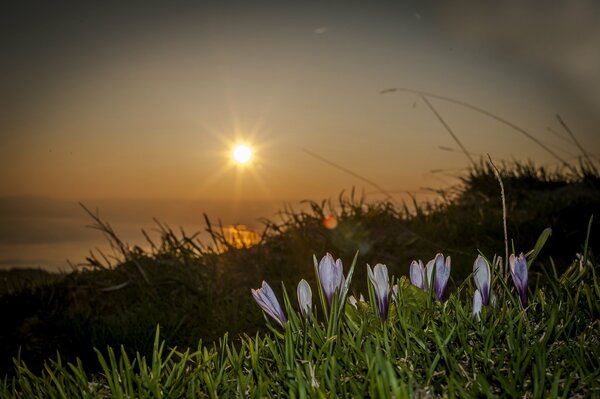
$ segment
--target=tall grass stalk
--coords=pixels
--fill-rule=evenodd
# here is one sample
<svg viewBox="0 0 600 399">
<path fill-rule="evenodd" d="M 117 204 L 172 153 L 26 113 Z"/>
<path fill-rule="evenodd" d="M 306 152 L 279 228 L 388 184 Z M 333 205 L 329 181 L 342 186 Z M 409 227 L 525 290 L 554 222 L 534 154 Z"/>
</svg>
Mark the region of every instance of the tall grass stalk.
<svg viewBox="0 0 600 399">
<path fill-rule="evenodd" d="M 498 181 L 500 187 L 501 193 L 502 211 L 503 227 L 505 250 L 504 267 L 500 271 L 501 275 L 506 279 L 508 275 L 509 249 L 508 242 L 507 213 L 506 206 L 506 200 L 504 186 L 501 176 L 499 171 L 493 162 L 491 157 L 488 153 L 488 161 L 492 168 L 495 176 Z"/>
<path fill-rule="evenodd" d="M 511 128 L 532 141 L 561 163 L 562 165 L 575 171 L 577 169 L 550 148 L 543 142 L 532 134 L 514 123 L 492 112 L 470 103 L 446 96 L 408 88 L 390 88 L 380 92 L 380 94 L 384 94 L 396 92 L 414 93 L 424 97 L 429 97 L 456 104 L 472 110 L 489 117 Z"/>
</svg>

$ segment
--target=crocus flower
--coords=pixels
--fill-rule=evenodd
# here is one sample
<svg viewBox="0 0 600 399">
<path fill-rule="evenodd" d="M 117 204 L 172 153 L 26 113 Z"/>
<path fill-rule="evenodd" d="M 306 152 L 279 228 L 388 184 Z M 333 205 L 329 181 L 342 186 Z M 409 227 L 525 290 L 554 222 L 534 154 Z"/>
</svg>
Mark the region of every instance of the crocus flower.
<svg viewBox="0 0 600 399">
<path fill-rule="evenodd" d="M 321 260 L 318 267 L 320 281 L 329 306 L 331 306 L 334 294 L 337 289 L 338 295 L 340 293 L 344 284 L 343 267 L 340 259 L 334 260 L 331 254 L 327 253 Z"/>
<path fill-rule="evenodd" d="M 357 308 L 357 302 L 356 298 L 352 295 L 351 294 L 348 298 L 348 300 L 351 306 L 353 306 L 356 310 Z"/>
<path fill-rule="evenodd" d="M 524 309 L 527 307 L 528 301 L 528 267 L 526 259 L 522 252 L 518 257 L 513 254 L 511 254 L 509 259 L 511 276 L 515 286 L 520 298 L 521 304 Z"/>
<path fill-rule="evenodd" d="M 255 300 L 265 313 L 272 317 L 277 323 L 283 327 L 287 321 L 287 319 L 277 299 L 273 290 L 266 281 L 262 281 L 262 287 L 258 289 L 251 289 L 252 294 Z"/>
<path fill-rule="evenodd" d="M 410 270 L 409 272 L 411 283 L 415 286 L 422 289 L 427 290 L 427 283 L 425 279 L 425 268 L 422 261 L 420 260 L 417 261 L 413 260 L 410 266 Z"/>
<path fill-rule="evenodd" d="M 359 299 L 357 302 L 357 299 L 352 295 L 351 294 L 348 298 L 349 303 L 356 309 L 357 309 L 357 306 L 358 302 L 362 302 L 364 303 L 365 301 L 364 295 L 360 294 Z"/>
<path fill-rule="evenodd" d="M 449 256 L 444 259 L 444 254 L 438 253 L 435 258 L 427 263 L 426 267 L 427 283 L 429 286 L 433 285 L 436 295 L 439 300 L 442 300 L 445 289 L 450 276 L 451 262 L 451 257 Z M 434 264 L 435 266 L 435 276 L 433 279 L 433 274 Z"/>
<path fill-rule="evenodd" d="M 297 295 L 299 304 L 303 316 L 310 318 L 310 315 L 312 307 L 312 292 L 310 286 L 306 280 L 302 279 L 299 283 L 297 289 Z"/>
<path fill-rule="evenodd" d="M 490 266 L 487 260 L 483 256 L 478 256 L 475 261 L 473 267 L 474 275 L 473 275 L 476 287 L 479 292 L 481 299 L 482 305 L 489 305 L 491 296 L 490 293 L 491 281 L 491 277 Z"/>
<path fill-rule="evenodd" d="M 394 284 L 392 288 L 392 293 L 394 298 L 397 298 L 398 296 L 398 284 Z"/>
<path fill-rule="evenodd" d="M 479 318 L 480 313 L 483 305 L 482 296 L 479 290 L 477 289 L 476 289 L 474 294 L 473 303 L 473 317 L 475 317 Z"/>
<path fill-rule="evenodd" d="M 374 288 L 376 298 L 377 298 L 379 314 L 382 320 L 386 320 L 389 306 L 389 279 L 387 267 L 383 264 L 377 264 L 373 269 L 367 264 L 368 276 Z"/>
<path fill-rule="evenodd" d="M 451 265 L 451 259 L 449 255 L 445 260 L 443 254 L 438 253 L 435 258 L 431 260 L 424 266 L 422 261 L 412 261 L 410 268 L 410 279 L 412 284 L 428 292 L 433 287 L 437 297 L 441 301 L 449 278 Z M 435 276 L 433 275 L 435 268 Z"/>
</svg>

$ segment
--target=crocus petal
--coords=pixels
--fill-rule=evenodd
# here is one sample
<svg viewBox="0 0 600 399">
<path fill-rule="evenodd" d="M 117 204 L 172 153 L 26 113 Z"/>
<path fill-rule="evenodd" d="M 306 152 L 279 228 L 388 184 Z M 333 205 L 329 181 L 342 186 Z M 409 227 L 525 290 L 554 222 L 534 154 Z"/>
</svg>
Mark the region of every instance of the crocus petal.
<svg viewBox="0 0 600 399">
<path fill-rule="evenodd" d="M 475 261 L 473 267 L 474 274 L 473 277 L 477 288 L 481 296 L 483 305 L 488 305 L 489 303 L 490 297 L 489 293 L 490 289 L 490 279 L 491 277 L 490 266 L 487 260 L 483 256 L 478 256 Z"/>
<path fill-rule="evenodd" d="M 510 271 L 513 282 L 514 283 L 516 288 L 519 289 L 521 283 L 519 279 L 515 274 L 515 270 L 516 256 L 512 253 L 509 258 Z"/>
<path fill-rule="evenodd" d="M 352 295 L 351 294 L 348 298 L 348 300 L 351 306 L 353 306 L 356 310 L 357 308 L 357 302 L 356 298 Z"/>
<path fill-rule="evenodd" d="M 392 287 L 391 292 L 391 299 L 396 303 L 397 303 L 399 299 L 398 288 L 398 284 L 394 284 Z"/>
<path fill-rule="evenodd" d="M 435 287 L 436 295 L 440 301 L 443 297 L 443 296 L 450 274 L 451 259 L 449 255 L 444 261 L 444 256 L 440 253 L 438 253 L 435 258 L 435 266 L 436 270 L 435 275 Z"/>
<path fill-rule="evenodd" d="M 336 277 L 336 265 L 334 260 L 331 254 L 327 253 L 321 260 L 318 268 L 319 272 L 319 276 L 323 290 L 329 305 L 331 305 L 333 295 L 337 286 Z"/>
<path fill-rule="evenodd" d="M 528 267 L 526 259 L 523 253 L 522 253 L 517 257 L 512 253 L 509 259 L 511 275 L 515 286 L 519 295 L 522 307 L 526 309 L 528 302 Z"/>
<path fill-rule="evenodd" d="M 337 283 L 338 295 L 343 295 L 342 291 L 345 283 L 345 278 L 343 274 L 343 267 L 341 259 L 338 258 L 335 263 L 336 267 L 336 279 Z"/>
<path fill-rule="evenodd" d="M 515 272 L 519 277 L 520 278 L 523 289 L 527 289 L 528 283 L 528 267 L 526 259 L 523 253 L 521 253 L 518 258 L 515 267 Z"/>
<path fill-rule="evenodd" d="M 380 316 L 383 320 L 386 320 L 389 306 L 389 277 L 386 265 L 378 264 L 374 267 L 373 271 L 369 265 L 367 265 L 368 275 L 373 286 L 378 303 L 378 308 Z"/>
<path fill-rule="evenodd" d="M 272 312 L 276 314 L 279 321 L 281 321 L 282 327 L 287 321 L 287 319 L 282 308 L 281 307 L 274 292 L 270 286 L 266 281 L 263 281 L 261 289 L 261 296 Z"/>
<path fill-rule="evenodd" d="M 299 283 L 297 289 L 297 294 L 298 300 L 302 314 L 306 317 L 310 317 L 312 306 L 312 292 L 310 286 L 306 280 L 302 279 Z"/>
<path fill-rule="evenodd" d="M 265 313 L 266 313 L 276 321 L 283 327 L 287 321 L 287 319 L 272 289 L 267 282 L 263 280 L 261 289 L 252 289 L 251 291 L 253 296 L 255 300 Z"/>
<path fill-rule="evenodd" d="M 425 278 L 425 271 L 422 260 L 417 261 L 413 260 L 410 266 L 410 279 L 412 284 L 418 288 L 425 289 L 426 285 Z"/>
<path fill-rule="evenodd" d="M 473 317 L 477 317 L 479 319 L 481 311 L 483 305 L 482 301 L 482 297 L 479 290 L 475 290 L 473 301 Z"/>
<path fill-rule="evenodd" d="M 253 288 L 251 291 L 254 298 L 257 303 L 262 309 L 266 313 L 275 320 L 279 322 L 279 314 L 277 310 L 273 308 L 271 304 L 266 298 L 261 288 L 254 290 Z"/>
<path fill-rule="evenodd" d="M 428 291 L 434 284 L 433 271 L 434 271 L 435 259 L 433 259 L 428 262 L 427 263 L 425 267 L 426 280 L 424 284 L 424 290 Z"/>
</svg>

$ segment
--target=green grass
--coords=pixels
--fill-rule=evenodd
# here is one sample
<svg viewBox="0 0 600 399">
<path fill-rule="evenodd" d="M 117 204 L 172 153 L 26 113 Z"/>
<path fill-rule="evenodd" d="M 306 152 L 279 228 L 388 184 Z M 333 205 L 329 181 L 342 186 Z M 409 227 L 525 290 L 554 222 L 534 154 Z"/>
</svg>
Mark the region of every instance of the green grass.
<svg viewBox="0 0 600 399">
<path fill-rule="evenodd" d="M 530 307 L 525 315 L 520 309 L 510 281 L 497 276 L 495 287 L 499 302 L 496 308 L 485 308 L 480 322 L 471 318 L 472 264 L 479 251 L 490 258 L 504 254 L 502 215 L 498 184 L 491 170 L 484 166 L 472 169 L 459 186 L 445 193 L 439 202 L 410 207 L 387 202 L 367 202 L 353 195 L 340 195 L 339 201 L 308 202 L 305 211 L 284 210 L 280 222 L 266 221 L 260 245 L 244 249 L 229 248 L 218 226 L 206 222 L 213 244 L 200 243 L 194 237 L 160 224 L 161 238 L 147 251 L 122 243 L 109 226 L 97 218 L 97 227 L 107 235 L 117 252 L 117 262 L 97 255 L 88 257 L 88 267 L 77 272 L 33 281 L 6 281 L 0 300 L 3 326 L 0 330 L 0 369 L 5 375 L 1 397 L 136 397 L 305 395 L 330 397 L 339 395 L 412 397 L 451 396 L 465 397 L 500 396 L 599 396 L 599 289 L 594 240 L 598 235 L 597 222 L 586 230 L 591 214 L 600 215 L 600 176 L 586 169 L 551 172 L 525 164 L 501 167 L 507 198 L 509 236 L 516 251 L 532 250 L 540 233 L 550 226 L 553 234 L 530 268 Z M 292 290 L 301 278 L 307 279 L 315 292 L 317 285 L 311 258 L 330 251 L 348 266 L 359 248 L 351 292 L 369 293 L 365 264 L 385 263 L 394 276 L 406 275 L 411 259 L 430 259 L 438 250 L 452 256 L 452 276 L 445 303 L 434 301 L 404 283 L 399 301 L 386 325 L 366 306 L 356 312 L 346 306 L 342 315 L 326 319 L 322 308 L 316 326 L 306 325 L 287 304 L 290 320 L 285 331 L 264 326 L 263 319 L 249 292 L 264 279 L 272 283 L 281 300 L 280 281 Z M 331 212 L 337 214 L 338 226 L 333 230 L 324 229 L 322 219 Z M 582 266 L 573 258 L 576 252 L 585 254 L 594 266 Z"/>
<path fill-rule="evenodd" d="M 151 356 L 130 356 L 126 350 L 109 348 L 97 351 L 101 373 L 89 373 L 81 362 L 67 363 L 58 358 L 47 363 L 40 374 L 33 374 L 24 362 L 16 362 L 15 376 L 6 378 L 0 388 L 0 397 L 91 398 L 116 397 L 254 397 L 277 396 L 304 397 L 488 397 L 595 397 L 600 395 L 600 284 L 597 266 L 577 260 L 559 277 L 552 265 L 532 264 L 529 270 L 540 274 L 540 286 L 530 287 L 531 301 L 527 310 L 523 312 L 509 282 L 496 274 L 494 288 L 499 298 L 495 307 L 485 307 L 480 320 L 473 318 L 469 301 L 473 288 L 469 279 L 443 302 L 437 301 L 402 278 L 398 281 L 399 293 L 386 322 L 380 320 L 375 309 L 367 303 L 359 303 L 356 310 L 347 303 L 339 313 L 335 300 L 331 314 L 323 307 L 312 323 L 300 316 L 284 291 L 284 303 L 289 320 L 284 329 L 269 324 L 270 332 L 266 334 L 244 335 L 230 343 L 227 334 L 214 345 L 199 344 L 195 350 L 167 349 L 157 329 Z"/>
</svg>

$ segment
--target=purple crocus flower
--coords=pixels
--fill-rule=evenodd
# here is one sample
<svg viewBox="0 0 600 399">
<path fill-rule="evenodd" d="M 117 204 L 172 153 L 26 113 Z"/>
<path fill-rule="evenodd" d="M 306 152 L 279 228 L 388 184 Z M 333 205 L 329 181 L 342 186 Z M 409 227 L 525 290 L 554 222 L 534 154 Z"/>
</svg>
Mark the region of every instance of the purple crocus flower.
<svg viewBox="0 0 600 399">
<path fill-rule="evenodd" d="M 427 283 L 425 279 L 425 268 L 421 260 L 416 261 L 414 260 L 411 262 L 409 274 L 411 283 L 415 286 L 424 290 L 427 290 Z"/>
<path fill-rule="evenodd" d="M 428 279 L 429 284 L 431 285 L 434 263 L 435 265 L 435 277 L 433 283 L 435 292 L 438 300 L 442 300 L 444 292 L 448 282 L 450 274 L 451 266 L 451 257 L 449 256 L 444 259 L 444 254 L 438 253 L 434 259 L 427 264 L 426 268 L 426 272 Z"/>
<path fill-rule="evenodd" d="M 524 310 L 528 304 L 528 267 L 526 259 L 522 252 L 518 257 L 513 254 L 510 255 L 509 259 L 511 276 L 517 291 L 519 295 L 521 304 Z"/>
<path fill-rule="evenodd" d="M 258 289 L 251 289 L 252 294 L 255 300 L 265 313 L 272 317 L 280 326 L 284 327 L 285 323 L 287 323 L 287 319 L 276 297 L 274 292 L 267 282 L 263 280 L 262 287 Z"/>
<path fill-rule="evenodd" d="M 489 305 L 490 301 L 491 275 L 490 266 L 487 260 L 483 256 L 478 256 L 475 261 L 473 267 L 474 274 L 473 277 L 478 291 L 481 297 L 482 305 Z"/>
<path fill-rule="evenodd" d="M 297 296 L 301 311 L 303 316 L 310 318 L 311 311 L 312 307 L 312 292 L 310 286 L 306 280 L 302 279 L 299 283 L 297 289 Z"/>
<path fill-rule="evenodd" d="M 337 291 L 339 295 L 343 287 L 345 279 L 344 279 L 342 263 L 340 259 L 334 260 L 331 254 L 327 253 L 321 260 L 318 267 L 318 271 L 321 284 L 329 306 L 331 306 L 334 293 Z"/>
<path fill-rule="evenodd" d="M 379 314 L 382 320 L 386 320 L 387 318 L 389 306 L 389 279 L 387 267 L 383 264 L 377 264 L 373 269 L 373 271 L 369 265 L 367 265 L 368 276 L 374 288 L 376 298 L 377 298 Z"/>
<path fill-rule="evenodd" d="M 433 287 L 437 297 L 441 301 L 450 275 L 451 261 L 450 255 L 445 260 L 443 254 L 439 253 L 424 266 L 422 260 L 416 261 L 413 260 L 410 266 L 410 277 L 411 283 L 417 287 L 427 291 Z M 433 275 L 435 268 L 435 276 Z"/>
</svg>

